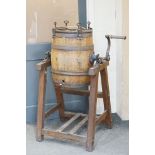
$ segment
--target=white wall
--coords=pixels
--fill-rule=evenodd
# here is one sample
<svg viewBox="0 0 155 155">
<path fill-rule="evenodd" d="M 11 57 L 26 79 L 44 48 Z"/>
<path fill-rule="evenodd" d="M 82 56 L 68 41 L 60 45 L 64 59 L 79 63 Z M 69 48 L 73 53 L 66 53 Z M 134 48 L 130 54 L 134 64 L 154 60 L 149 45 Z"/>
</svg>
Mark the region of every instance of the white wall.
<svg viewBox="0 0 155 155">
<path fill-rule="evenodd" d="M 60 0 L 26 0 L 27 5 L 26 10 L 26 20 L 27 18 L 26 25 L 27 43 L 36 42 L 50 42 L 51 40 L 52 31 L 53 23 L 55 20 L 57 22 L 59 26 L 63 26 L 64 25 L 63 21 L 65 20 L 69 20 L 70 21 L 69 25 L 73 25 L 77 24 L 78 20 L 78 1 L 76 0 L 66 0 L 68 1 Z"/>
<path fill-rule="evenodd" d="M 115 34 L 115 0 L 91 0 L 87 0 L 87 19 L 91 21 L 93 29 L 93 35 L 95 50 L 96 53 L 98 53 L 103 56 L 105 55 L 105 53 L 107 45 L 107 41 L 105 37 L 105 34 Z M 112 112 L 116 112 L 116 71 L 115 66 L 116 56 L 115 45 L 115 41 L 112 41 L 112 46 L 110 56 L 111 54 L 111 58 L 110 65 L 108 68 L 109 72 L 109 77 L 110 91 L 112 108 Z M 102 100 L 98 100 L 99 103 L 103 102 Z M 99 89 L 101 89 L 101 85 L 99 83 Z M 97 111 L 100 111 L 100 107 L 99 108 L 98 106 Z"/>
<path fill-rule="evenodd" d="M 129 118 L 129 0 L 122 0 L 121 11 L 122 9 L 122 33 L 127 36 L 126 42 L 125 40 L 122 44 L 121 56 L 121 60 L 120 63 L 116 63 L 120 66 L 117 70 L 118 71 L 120 71 L 121 80 L 120 78 L 116 79 L 118 80 L 117 85 L 118 83 L 117 88 L 119 88 L 120 92 L 120 94 L 118 95 L 117 110 L 118 114 L 125 120 L 128 120 Z M 119 59 L 120 58 L 116 59 L 119 60 Z M 120 102 L 119 100 L 120 97 Z M 119 81 L 120 80 L 122 81 Z"/>
<path fill-rule="evenodd" d="M 125 41 L 119 42 L 117 44 L 116 48 L 117 52 L 116 59 L 116 104 L 116 110 L 120 117 L 124 120 L 128 120 L 129 118 L 129 41 L 128 43 L 129 37 L 129 15 L 129 9 L 128 0 L 116 0 L 116 13 L 117 11 L 116 18 L 116 30 L 117 34 L 122 34 L 127 36 L 127 38 Z"/>
<path fill-rule="evenodd" d="M 92 22 L 93 31 L 93 35 L 95 50 L 95 52 L 100 54 L 100 55 L 104 56 L 107 44 L 105 37 L 105 33 L 106 34 L 122 35 L 122 25 L 123 21 L 122 14 L 122 0 L 87 0 L 87 19 Z M 123 100 L 125 101 L 122 96 L 123 86 L 123 71 L 121 66 L 123 61 L 122 47 L 122 43 L 125 41 L 119 40 L 112 40 L 111 54 L 110 52 L 111 58 L 110 64 L 108 68 L 109 72 L 109 76 L 110 94 L 111 98 L 112 112 L 117 112 L 123 120 L 128 118 L 124 115 L 121 115 L 124 110 L 125 106 L 122 105 L 124 105 L 128 106 L 127 103 L 122 104 Z M 98 100 L 98 106 L 97 111 L 99 114 L 102 110 L 101 109 L 102 100 Z M 101 89 L 101 85 L 99 83 L 99 89 Z M 128 65 L 126 64 L 124 63 L 124 65 Z M 127 79 L 126 82 L 128 82 Z"/>
</svg>

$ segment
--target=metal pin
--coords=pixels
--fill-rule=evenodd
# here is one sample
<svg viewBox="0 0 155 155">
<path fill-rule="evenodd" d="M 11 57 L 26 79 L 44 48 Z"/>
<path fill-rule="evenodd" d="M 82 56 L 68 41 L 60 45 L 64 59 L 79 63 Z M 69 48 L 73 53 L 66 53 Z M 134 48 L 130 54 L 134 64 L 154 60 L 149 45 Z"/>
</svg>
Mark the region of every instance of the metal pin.
<svg viewBox="0 0 155 155">
<path fill-rule="evenodd" d="M 64 21 L 66 28 L 67 26 L 69 22 L 70 21 L 66 20 Z"/>
<path fill-rule="evenodd" d="M 87 22 L 88 26 L 88 29 L 92 29 L 90 27 L 91 22 L 89 21 Z"/>
<path fill-rule="evenodd" d="M 56 29 L 56 24 L 58 23 L 54 22 L 54 25 Z"/>
</svg>

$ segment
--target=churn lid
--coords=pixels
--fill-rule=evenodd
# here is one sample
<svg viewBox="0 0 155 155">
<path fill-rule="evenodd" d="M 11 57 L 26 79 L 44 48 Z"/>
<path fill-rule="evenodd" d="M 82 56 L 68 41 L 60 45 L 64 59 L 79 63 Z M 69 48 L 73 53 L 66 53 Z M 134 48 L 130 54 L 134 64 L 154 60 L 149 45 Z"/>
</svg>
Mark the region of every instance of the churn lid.
<svg viewBox="0 0 155 155">
<path fill-rule="evenodd" d="M 56 26 L 52 29 L 53 33 L 53 38 L 54 36 L 63 37 L 87 37 L 91 35 L 92 35 L 92 28 L 90 26 L 91 23 L 89 21 L 87 24 L 87 28 L 83 27 L 82 27 L 80 23 L 79 24 L 78 22 L 76 27 L 70 26 L 68 26 L 69 21 L 65 20 L 64 23 L 65 23 L 65 27 L 57 27 L 57 24 L 58 23 L 54 22 L 54 26 Z"/>
</svg>

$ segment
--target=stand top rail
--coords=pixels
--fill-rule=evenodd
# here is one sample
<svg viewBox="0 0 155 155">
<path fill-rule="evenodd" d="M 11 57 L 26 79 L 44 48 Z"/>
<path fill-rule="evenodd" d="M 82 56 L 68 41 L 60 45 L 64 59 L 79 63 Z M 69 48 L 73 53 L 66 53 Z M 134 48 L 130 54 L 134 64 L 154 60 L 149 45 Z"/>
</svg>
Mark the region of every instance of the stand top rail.
<svg viewBox="0 0 155 155">
<path fill-rule="evenodd" d="M 48 59 L 45 59 L 40 62 L 36 64 L 36 69 L 39 70 L 45 69 L 51 65 L 51 61 L 48 57 Z"/>
<path fill-rule="evenodd" d="M 92 76 L 98 74 L 98 72 L 102 70 L 109 65 L 109 62 L 105 60 L 102 64 L 96 64 L 92 67 L 89 69 L 88 74 L 88 75 Z"/>
<path fill-rule="evenodd" d="M 109 65 L 109 62 L 105 60 L 102 64 L 96 64 L 92 67 L 89 69 L 88 74 L 90 76 L 96 75 L 100 70 L 102 70 Z M 45 59 L 40 62 L 36 64 L 36 69 L 40 71 L 40 70 L 45 69 L 51 65 L 51 61 L 48 57 L 47 59 Z"/>
</svg>

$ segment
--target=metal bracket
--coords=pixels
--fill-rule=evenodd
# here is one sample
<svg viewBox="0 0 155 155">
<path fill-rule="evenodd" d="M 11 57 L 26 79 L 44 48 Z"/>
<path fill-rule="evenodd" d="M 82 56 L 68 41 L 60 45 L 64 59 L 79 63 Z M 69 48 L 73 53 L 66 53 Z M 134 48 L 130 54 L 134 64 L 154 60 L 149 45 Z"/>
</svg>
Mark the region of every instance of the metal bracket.
<svg viewBox="0 0 155 155">
<path fill-rule="evenodd" d="M 46 51 L 45 54 L 45 56 L 44 61 L 46 59 L 50 59 L 51 57 L 51 52 L 50 51 Z"/>
<path fill-rule="evenodd" d="M 98 61 L 99 57 L 99 54 L 95 55 L 94 53 L 90 56 L 89 61 L 91 64 L 94 64 L 95 61 Z"/>
<path fill-rule="evenodd" d="M 81 39 L 82 37 L 82 31 L 81 24 L 79 23 L 77 23 L 78 28 L 77 31 L 77 35 L 78 39 Z"/>
</svg>

